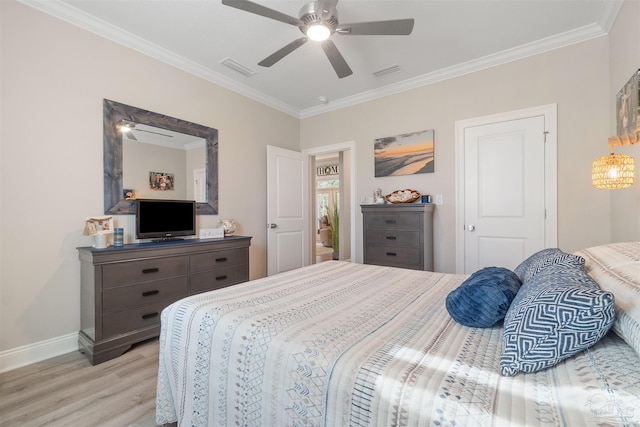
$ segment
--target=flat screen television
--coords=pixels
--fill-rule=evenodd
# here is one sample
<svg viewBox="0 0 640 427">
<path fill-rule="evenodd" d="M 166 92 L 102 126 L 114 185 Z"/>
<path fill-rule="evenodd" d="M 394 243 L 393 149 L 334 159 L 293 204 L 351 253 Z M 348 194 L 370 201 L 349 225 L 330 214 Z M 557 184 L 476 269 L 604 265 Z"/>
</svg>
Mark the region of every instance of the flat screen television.
<svg viewBox="0 0 640 427">
<path fill-rule="evenodd" d="M 182 236 L 191 236 L 196 234 L 196 202 L 191 200 L 136 199 L 136 237 L 139 239 L 174 240 L 178 239 Z"/>
</svg>

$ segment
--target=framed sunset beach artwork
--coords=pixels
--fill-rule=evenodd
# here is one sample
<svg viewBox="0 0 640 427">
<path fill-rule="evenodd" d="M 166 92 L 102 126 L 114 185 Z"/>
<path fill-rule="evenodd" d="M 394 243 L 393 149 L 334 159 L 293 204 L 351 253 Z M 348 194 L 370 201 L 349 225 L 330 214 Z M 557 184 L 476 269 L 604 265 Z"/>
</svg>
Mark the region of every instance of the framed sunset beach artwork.
<svg viewBox="0 0 640 427">
<path fill-rule="evenodd" d="M 434 173 L 434 129 L 375 139 L 374 144 L 375 177 L 381 177 L 429 173 Z"/>
</svg>

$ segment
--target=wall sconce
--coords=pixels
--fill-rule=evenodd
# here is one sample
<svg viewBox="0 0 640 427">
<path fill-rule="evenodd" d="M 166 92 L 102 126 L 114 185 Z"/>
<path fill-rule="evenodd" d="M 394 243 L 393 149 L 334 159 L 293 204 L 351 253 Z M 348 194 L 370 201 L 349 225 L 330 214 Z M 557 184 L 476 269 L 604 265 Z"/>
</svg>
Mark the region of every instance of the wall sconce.
<svg viewBox="0 0 640 427">
<path fill-rule="evenodd" d="M 608 144 L 611 150 L 611 154 L 597 158 L 592 164 L 592 184 L 594 188 L 601 189 L 622 189 L 630 187 L 634 182 L 634 158 L 630 156 L 621 154 L 614 154 L 614 146 L 632 145 L 638 143 L 640 139 L 640 132 L 635 133 L 621 136 L 613 136 L 608 139 Z"/>
</svg>

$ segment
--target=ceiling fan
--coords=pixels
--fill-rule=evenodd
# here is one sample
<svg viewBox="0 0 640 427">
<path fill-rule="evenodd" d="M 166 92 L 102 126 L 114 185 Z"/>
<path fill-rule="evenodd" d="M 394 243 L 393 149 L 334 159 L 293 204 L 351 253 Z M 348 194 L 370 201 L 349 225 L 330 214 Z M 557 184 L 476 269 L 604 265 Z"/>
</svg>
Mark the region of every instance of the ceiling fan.
<svg viewBox="0 0 640 427">
<path fill-rule="evenodd" d="M 135 132 L 142 132 L 168 138 L 173 138 L 173 136 L 165 132 L 158 132 L 159 129 L 154 128 L 150 126 L 143 125 L 139 125 L 133 122 L 122 119 L 118 125 L 118 129 L 122 132 L 125 137 L 131 140 L 137 141 L 138 139 L 134 133 Z M 146 128 L 141 128 L 140 126 L 144 126 Z"/>
<path fill-rule="evenodd" d="M 259 66 L 270 67 L 289 54 L 306 43 L 309 39 L 321 42 L 321 46 L 339 78 L 343 78 L 351 75 L 352 71 L 330 37 L 335 33 L 342 35 L 410 35 L 414 25 L 414 19 L 406 19 L 340 24 L 336 7 L 338 0 L 325 0 L 313 1 L 303 6 L 299 13 L 299 18 L 291 16 L 247 0 L 222 0 L 222 4 L 292 25 L 297 26 L 304 36 L 295 40 L 259 62 Z"/>
</svg>

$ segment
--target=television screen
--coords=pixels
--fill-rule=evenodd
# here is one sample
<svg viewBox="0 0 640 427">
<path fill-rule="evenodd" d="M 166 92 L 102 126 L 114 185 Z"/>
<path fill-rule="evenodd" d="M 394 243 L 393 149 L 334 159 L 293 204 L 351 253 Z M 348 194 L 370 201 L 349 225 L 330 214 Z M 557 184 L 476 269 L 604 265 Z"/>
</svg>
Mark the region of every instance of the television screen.
<svg viewBox="0 0 640 427">
<path fill-rule="evenodd" d="M 139 239 L 153 239 L 166 240 L 173 239 L 177 236 L 190 236 L 196 234 L 196 223 L 195 219 L 196 205 L 196 201 L 186 200 L 136 199 L 136 237 Z"/>
</svg>

